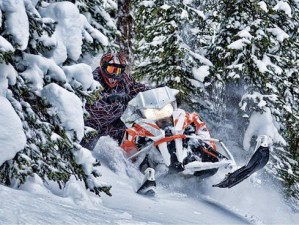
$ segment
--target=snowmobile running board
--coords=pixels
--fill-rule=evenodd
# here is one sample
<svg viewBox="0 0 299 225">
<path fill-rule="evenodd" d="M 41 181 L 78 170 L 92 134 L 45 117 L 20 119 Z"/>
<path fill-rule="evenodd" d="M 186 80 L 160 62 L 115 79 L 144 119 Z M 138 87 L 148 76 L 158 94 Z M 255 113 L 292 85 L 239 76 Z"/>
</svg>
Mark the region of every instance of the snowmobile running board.
<svg viewBox="0 0 299 225">
<path fill-rule="evenodd" d="M 184 166 L 185 170 L 181 172 L 184 174 L 192 174 L 195 172 L 205 170 L 214 169 L 222 167 L 231 167 L 231 166 L 233 163 L 233 161 L 229 160 L 221 160 L 223 161 L 215 162 L 201 162 L 197 161 L 191 162 Z"/>
</svg>

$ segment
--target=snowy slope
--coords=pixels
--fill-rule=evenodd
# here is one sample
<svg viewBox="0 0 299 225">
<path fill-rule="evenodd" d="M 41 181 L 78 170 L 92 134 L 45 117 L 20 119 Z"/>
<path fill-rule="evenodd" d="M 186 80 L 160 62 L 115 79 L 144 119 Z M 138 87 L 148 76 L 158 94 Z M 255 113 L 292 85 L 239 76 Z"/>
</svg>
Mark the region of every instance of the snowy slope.
<svg viewBox="0 0 299 225">
<path fill-rule="evenodd" d="M 299 215 L 293 214 L 284 204 L 282 200 L 273 187 L 262 185 L 253 184 L 247 181 L 230 190 L 214 189 L 210 188 L 211 184 L 220 178 L 218 177 L 202 182 L 192 178 L 184 179 L 178 176 L 168 177 L 159 180 L 158 193 L 156 197 L 145 197 L 135 193 L 142 178 L 141 174 L 131 165 L 124 161 L 115 144 L 106 139 L 106 143 L 100 145 L 103 149 L 94 152 L 95 156 L 101 157 L 103 178 L 105 182 L 112 184 L 112 198 L 103 194 L 101 198 L 96 197 L 91 193 L 85 192 L 83 187 L 68 185 L 65 190 L 60 192 L 56 191 L 56 196 L 40 182 L 36 178 L 21 188 L 25 190 L 17 190 L 0 186 L 0 197 L 1 201 L 0 216 L 0 224 L 89 224 L 247 224 L 251 223 L 258 224 L 296 224 L 299 220 Z"/>
</svg>

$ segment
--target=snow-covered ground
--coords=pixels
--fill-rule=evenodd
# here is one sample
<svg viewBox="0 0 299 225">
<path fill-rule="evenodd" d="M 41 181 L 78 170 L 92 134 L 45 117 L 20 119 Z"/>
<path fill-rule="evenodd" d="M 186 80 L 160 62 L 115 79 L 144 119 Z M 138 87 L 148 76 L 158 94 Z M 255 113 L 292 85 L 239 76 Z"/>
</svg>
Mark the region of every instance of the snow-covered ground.
<svg viewBox="0 0 299 225">
<path fill-rule="evenodd" d="M 102 162 L 101 170 L 103 175 L 102 180 L 112 185 L 112 198 L 104 194 L 99 198 L 90 193 L 85 192 L 83 186 L 73 185 L 68 185 L 65 191 L 56 191 L 56 195 L 51 192 L 36 178 L 21 188 L 24 190 L 16 190 L 0 185 L 0 197 L 1 201 L 0 214 L 0 224 L 130 224 L 250 224 L 296 224 L 299 220 L 299 215 L 290 211 L 281 198 L 276 189 L 269 184 L 260 184 L 247 180 L 232 189 L 211 188 L 211 184 L 215 183 L 221 179 L 221 174 L 203 182 L 193 178 L 185 179 L 179 176 L 165 177 L 158 181 L 157 195 L 153 197 L 142 196 L 135 193 L 142 178 L 141 174 L 130 164 L 126 163 L 117 149 L 109 149 L 109 145 L 113 147 L 115 143 L 108 143 L 100 146 L 106 150 L 95 151 L 95 156 L 100 157 Z"/>
</svg>

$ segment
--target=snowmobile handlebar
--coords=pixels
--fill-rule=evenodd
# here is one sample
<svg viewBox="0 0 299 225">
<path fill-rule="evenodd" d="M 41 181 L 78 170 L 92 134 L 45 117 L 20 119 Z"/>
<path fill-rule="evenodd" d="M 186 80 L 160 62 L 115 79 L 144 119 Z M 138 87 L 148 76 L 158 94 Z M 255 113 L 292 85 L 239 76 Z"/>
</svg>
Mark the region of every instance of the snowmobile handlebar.
<svg viewBox="0 0 299 225">
<path fill-rule="evenodd" d="M 141 149 L 137 152 L 129 157 L 127 158 L 130 160 L 137 156 L 143 152 L 149 151 L 154 145 L 155 144 L 150 144 Z"/>
</svg>

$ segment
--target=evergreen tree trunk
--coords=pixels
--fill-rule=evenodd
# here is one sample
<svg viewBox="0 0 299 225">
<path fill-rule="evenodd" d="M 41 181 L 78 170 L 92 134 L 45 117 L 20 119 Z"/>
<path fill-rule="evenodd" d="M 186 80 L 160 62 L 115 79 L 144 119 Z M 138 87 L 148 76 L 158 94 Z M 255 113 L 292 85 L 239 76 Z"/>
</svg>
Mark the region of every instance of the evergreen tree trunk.
<svg viewBox="0 0 299 225">
<path fill-rule="evenodd" d="M 131 13 L 131 7 L 132 3 L 131 0 L 118 0 L 118 10 L 116 18 L 117 20 L 117 27 L 121 34 L 118 38 L 117 43 L 120 47 L 120 51 L 125 55 L 129 62 L 129 67 L 133 60 L 133 56 L 131 53 L 132 46 L 133 30 L 133 19 Z"/>
</svg>

